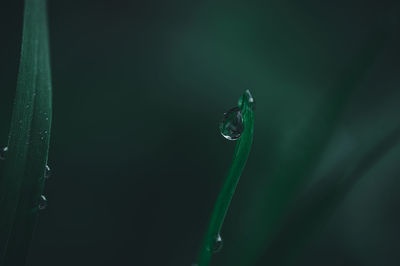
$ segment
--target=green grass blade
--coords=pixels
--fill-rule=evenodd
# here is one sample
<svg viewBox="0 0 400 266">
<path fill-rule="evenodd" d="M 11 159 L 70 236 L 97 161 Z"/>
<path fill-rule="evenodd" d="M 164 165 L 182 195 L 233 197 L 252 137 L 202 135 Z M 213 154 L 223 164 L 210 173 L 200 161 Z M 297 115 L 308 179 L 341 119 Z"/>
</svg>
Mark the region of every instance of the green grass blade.
<svg viewBox="0 0 400 266">
<path fill-rule="evenodd" d="M 235 147 L 235 149 L 232 163 L 225 180 L 221 191 L 218 196 L 216 203 L 213 210 L 207 231 L 198 256 L 197 264 L 200 266 L 204 266 L 209 265 L 215 243 L 223 224 L 224 219 L 235 191 L 250 152 L 253 138 L 254 118 L 254 114 L 253 109 L 254 101 L 248 89 L 239 100 L 239 107 L 242 113 L 243 118 L 244 130 Z"/>
<path fill-rule="evenodd" d="M 38 209 L 38 204 L 44 185 L 44 177 L 48 154 L 52 112 L 51 101 L 51 79 L 49 53 L 46 0 L 26 0 L 25 5 L 21 54 L 16 93 L 11 122 L 6 159 L 4 163 L 4 172 L 0 182 L 0 265 L 24 265 L 35 223 Z"/>
</svg>

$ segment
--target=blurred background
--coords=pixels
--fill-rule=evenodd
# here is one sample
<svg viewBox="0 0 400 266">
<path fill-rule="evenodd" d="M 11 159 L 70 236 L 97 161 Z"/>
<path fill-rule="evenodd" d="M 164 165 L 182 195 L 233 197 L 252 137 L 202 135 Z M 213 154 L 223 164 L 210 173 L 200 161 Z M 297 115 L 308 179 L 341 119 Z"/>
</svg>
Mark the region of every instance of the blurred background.
<svg viewBox="0 0 400 266">
<path fill-rule="evenodd" d="M 224 176 L 229 167 L 235 143 L 222 138 L 217 127 L 223 113 L 236 105 L 240 95 L 249 87 L 256 101 L 255 131 L 253 147 L 221 232 L 224 243 L 222 250 L 213 257 L 212 265 L 232 266 L 261 265 L 400 265 L 400 178 L 400 110 L 399 106 L 400 94 L 400 6 L 397 1 L 318 1 L 314 0 L 230 1 L 83 1 L 49 1 L 49 21 L 54 100 L 54 116 L 49 161 L 54 174 L 46 183 L 45 194 L 49 202 L 47 209 L 41 212 L 27 265 L 157 265 L 188 266 L 193 263 Z M 21 37 L 23 1 L 2 1 L 0 12 L 0 122 L 0 144 L 6 144 L 16 83 Z"/>
</svg>

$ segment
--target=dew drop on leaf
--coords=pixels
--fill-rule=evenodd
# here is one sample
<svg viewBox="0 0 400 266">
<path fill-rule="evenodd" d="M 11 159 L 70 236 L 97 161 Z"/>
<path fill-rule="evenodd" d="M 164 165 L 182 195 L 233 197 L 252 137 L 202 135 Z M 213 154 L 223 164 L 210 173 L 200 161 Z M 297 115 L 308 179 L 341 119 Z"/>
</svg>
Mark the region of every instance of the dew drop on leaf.
<svg viewBox="0 0 400 266">
<path fill-rule="evenodd" d="M 0 149 L 0 160 L 5 160 L 7 151 L 8 151 L 8 147 L 6 146 L 2 147 Z"/>
<path fill-rule="evenodd" d="M 50 178 L 52 174 L 51 169 L 48 165 L 46 165 L 45 170 L 45 177 L 46 179 Z"/>
<path fill-rule="evenodd" d="M 218 234 L 215 240 L 213 248 L 213 253 L 217 253 L 217 252 L 221 251 L 223 245 L 223 241 L 220 235 L 221 234 Z"/>
<path fill-rule="evenodd" d="M 237 140 L 241 135 L 244 129 L 243 120 L 243 118 L 240 110 L 238 107 L 234 107 L 225 113 L 224 114 L 222 121 L 221 121 L 219 126 L 221 135 L 229 140 Z"/>
<path fill-rule="evenodd" d="M 242 109 L 244 104 L 247 103 L 247 105 L 251 107 L 251 109 L 255 110 L 255 101 L 252 95 L 249 90 L 246 90 L 244 94 L 239 99 L 238 104 L 239 108 L 241 108 Z"/>
<path fill-rule="evenodd" d="M 45 196 L 43 195 L 41 195 L 39 201 L 38 208 L 39 210 L 43 210 L 47 207 L 48 203 L 48 202 Z"/>
</svg>

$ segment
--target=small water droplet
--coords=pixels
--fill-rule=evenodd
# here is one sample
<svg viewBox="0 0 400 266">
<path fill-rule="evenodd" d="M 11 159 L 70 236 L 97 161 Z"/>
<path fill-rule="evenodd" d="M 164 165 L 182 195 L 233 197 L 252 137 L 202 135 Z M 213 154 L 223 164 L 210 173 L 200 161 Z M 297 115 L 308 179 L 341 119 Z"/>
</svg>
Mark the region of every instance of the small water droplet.
<svg viewBox="0 0 400 266">
<path fill-rule="evenodd" d="M 240 110 L 238 107 L 234 107 L 224 114 L 222 121 L 221 121 L 219 126 L 220 130 L 220 132 L 226 139 L 231 140 L 237 140 L 241 135 L 244 129 L 243 120 L 243 118 Z"/>
<path fill-rule="evenodd" d="M 45 196 L 43 195 L 41 195 L 39 201 L 38 208 L 39 210 L 43 210 L 47 207 L 48 203 L 48 202 Z"/>
<path fill-rule="evenodd" d="M 254 111 L 255 107 L 255 101 L 252 95 L 248 89 L 247 89 L 241 97 L 239 98 L 238 105 L 240 109 L 243 109 L 243 104 L 246 102 Z"/>
<path fill-rule="evenodd" d="M 8 147 L 6 146 L 0 148 L 1 149 L 0 152 L 0 160 L 5 160 L 7 151 L 8 151 Z"/>
<path fill-rule="evenodd" d="M 46 179 L 50 178 L 52 174 L 51 169 L 48 165 L 46 165 L 45 170 L 45 177 Z"/>
<path fill-rule="evenodd" d="M 213 248 L 213 253 L 217 253 L 217 252 L 221 251 L 223 245 L 223 241 L 220 235 L 221 234 L 218 234 L 215 240 L 215 242 Z"/>
</svg>

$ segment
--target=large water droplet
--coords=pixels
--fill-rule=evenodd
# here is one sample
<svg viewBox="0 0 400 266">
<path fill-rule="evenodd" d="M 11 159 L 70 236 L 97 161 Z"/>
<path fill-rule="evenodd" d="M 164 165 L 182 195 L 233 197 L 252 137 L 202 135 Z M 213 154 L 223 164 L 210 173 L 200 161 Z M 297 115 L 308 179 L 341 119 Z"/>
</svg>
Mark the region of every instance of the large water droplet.
<svg viewBox="0 0 400 266">
<path fill-rule="evenodd" d="M 235 140 L 239 138 L 244 130 L 243 119 L 240 109 L 236 107 L 231 109 L 228 112 L 224 113 L 223 119 L 220 123 L 219 128 L 220 128 L 220 132 L 226 139 L 231 140 Z"/>
<path fill-rule="evenodd" d="M 45 177 L 46 179 L 50 178 L 52 174 L 51 169 L 48 165 L 46 165 L 45 170 Z"/>
<path fill-rule="evenodd" d="M 0 160 L 5 160 L 7 151 L 8 151 L 8 147 L 6 146 L 2 147 L 0 149 Z"/>
<path fill-rule="evenodd" d="M 218 234 L 215 240 L 215 242 L 213 248 L 213 253 L 216 253 L 220 251 L 221 250 L 223 245 L 223 241 L 220 235 L 221 234 Z"/>
<path fill-rule="evenodd" d="M 45 196 L 43 195 L 41 195 L 39 201 L 38 208 L 39 210 L 43 210 L 47 207 L 48 203 L 48 202 Z"/>
</svg>

